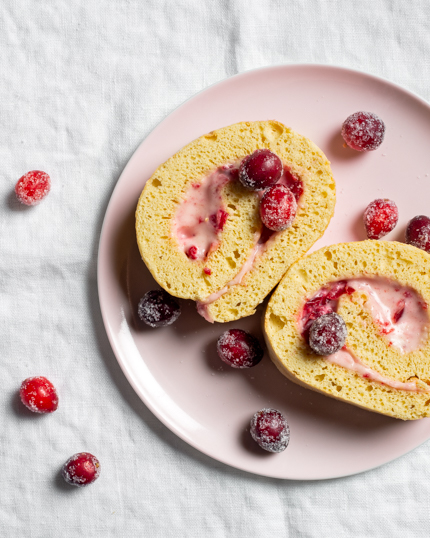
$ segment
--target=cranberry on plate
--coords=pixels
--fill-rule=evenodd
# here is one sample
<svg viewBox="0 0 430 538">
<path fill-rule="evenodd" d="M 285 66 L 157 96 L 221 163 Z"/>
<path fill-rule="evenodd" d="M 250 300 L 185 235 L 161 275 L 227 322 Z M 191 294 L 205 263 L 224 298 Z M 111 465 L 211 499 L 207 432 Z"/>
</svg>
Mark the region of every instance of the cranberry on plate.
<svg viewBox="0 0 430 538">
<path fill-rule="evenodd" d="M 273 231 L 282 231 L 290 227 L 295 217 L 297 210 L 297 204 L 296 199 L 292 191 L 283 185 L 275 185 L 266 191 L 260 203 L 260 214 L 263 224 L 269 229 Z"/>
<path fill-rule="evenodd" d="M 319 355 L 330 355 L 340 350 L 345 345 L 347 334 L 347 330 L 346 325 L 341 316 L 334 312 L 322 315 L 313 321 L 309 331 L 309 345 L 314 352 Z"/>
<path fill-rule="evenodd" d="M 385 133 L 385 123 L 375 114 L 370 112 L 360 111 L 349 116 L 343 123 L 341 131 L 342 136 L 349 147 L 357 151 L 372 151 L 377 149 L 383 141 Z"/>
<path fill-rule="evenodd" d="M 410 244 L 425 251 L 430 253 L 430 218 L 426 216 L 422 215 L 418 215 L 409 221 L 406 231 L 406 243 Z"/>
<path fill-rule="evenodd" d="M 259 342 L 254 336 L 240 329 L 230 329 L 223 333 L 219 338 L 217 342 L 217 352 L 222 361 L 234 368 L 249 368 L 255 366 L 260 362 L 264 354 Z"/>
<path fill-rule="evenodd" d="M 250 155 L 244 158 L 239 167 L 239 181 L 246 187 L 253 190 L 263 190 L 275 184 L 281 177 L 283 170 L 282 162 L 279 157 L 268 149 L 258 149 Z"/>
<path fill-rule="evenodd" d="M 55 387 L 49 380 L 42 376 L 27 378 L 22 383 L 20 389 L 20 397 L 23 404 L 32 412 L 44 414 L 54 412 L 58 407 L 58 396 Z"/>
<path fill-rule="evenodd" d="M 290 431 L 289 426 L 284 416 L 277 410 L 269 408 L 264 408 L 254 414 L 251 420 L 250 427 L 250 432 L 252 437 L 260 447 L 267 451 L 277 453 L 281 452 L 287 448 L 290 438 Z"/>
<path fill-rule="evenodd" d="M 16 184 L 15 189 L 16 196 L 21 203 L 30 206 L 38 204 L 49 192 L 51 187 L 51 181 L 49 175 L 42 171 L 35 170 L 27 173 L 20 178 Z"/>
<path fill-rule="evenodd" d="M 173 297 L 163 290 L 151 290 L 144 295 L 140 300 L 138 304 L 138 315 L 140 319 L 153 328 L 165 326 L 172 324 L 177 320 L 181 312 L 179 304 L 175 301 Z"/>
<path fill-rule="evenodd" d="M 376 199 L 369 204 L 365 210 L 363 218 L 367 236 L 369 239 L 378 240 L 386 235 L 394 229 L 398 221 L 398 209 L 396 203 L 388 199 Z"/>
<path fill-rule="evenodd" d="M 101 468 L 98 459 L 90 453 L 82 452 L 74 455 L 66 461 L 62 468 L 62 476 L 67 483 L 78 487 L 84 487 L 94 482 L 99 477 Z"/>
</svg>

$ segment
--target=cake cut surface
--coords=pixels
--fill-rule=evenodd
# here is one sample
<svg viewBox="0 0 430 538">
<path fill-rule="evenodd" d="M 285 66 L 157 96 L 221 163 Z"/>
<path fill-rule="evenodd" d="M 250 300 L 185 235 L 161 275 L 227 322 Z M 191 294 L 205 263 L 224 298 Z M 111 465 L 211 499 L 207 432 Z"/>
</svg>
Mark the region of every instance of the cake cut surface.
<svg viewBox="0 0 430 538">
<path fill-rule="evenodd" d="M 264 321 L 264 331 L 271 358 L 281 372 L 289 379 L 308 388 L 368 410 L 405 420 L 411 420 L 430 416 L 430 343 L 429 332 L 430 276 L 428 270 L 430 259 L 428 254 L 412 246 L 396 242 L 374 241 L 364 241 L 325 247 L 314 253 L 301 259 L 291 266 L 268 303 Z M 308 344 L 306 333 L 313 322 L 308 309 L 313 300 L 323 315 L 332 308 L 335 300 L 337 313 L 343 318 L 347 328 L 346 346 L 336 354 L 325 357 L 314 354 Z M 324 294 L 331 293 L 328 300 L 316 300 Z"/>
<path fill-rule="evenodd" d="M 303 255 L 324 232 L 334 212 L 335 198 L 335 185 L 327 158 L 315 144 L 277 121 L 241 122 L 212 132 L 190 143 L 159 167 L 147 182 L 140 197 L 136 212 L 136 227 L 137 241 L 142 258 L 157 282 L 169 293 L 177 297 L 198 301 L 207 318 L 219 322 L 225 322 L 251 315 L 278 282 L 291 264 Z M 221 170 L 237 166 L 246 157 L 262 147 L 268 149 L 277 155 L 288 172 L 286 179 L 300 195 L 296 217 L 288 230 L 274 233 L 261 249 L 262 224 L 259 211 L 260 197 L 257 192 L 247 189 L 237 180 L 219 181 L 221 204 L 214 217 L 217 241 L 212 239 L 209 247 L 194 250 L 178 221 L 177 215 L 190 213 L 183 210 L 193 188 L 199 189 L 209 177 Z"/>
</svg>

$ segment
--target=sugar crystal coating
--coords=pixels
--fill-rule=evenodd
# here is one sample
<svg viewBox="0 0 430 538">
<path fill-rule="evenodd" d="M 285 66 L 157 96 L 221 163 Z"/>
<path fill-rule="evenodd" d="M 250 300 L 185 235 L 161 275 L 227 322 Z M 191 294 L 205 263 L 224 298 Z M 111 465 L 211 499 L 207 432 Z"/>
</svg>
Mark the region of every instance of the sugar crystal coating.
<svg viewBox="0 0 430 538">
<path fill-rule="evenodd" d="M 42 171 L 34 170 L 27 173 L 20 178 L 16 184 L 15 189 L 16 196 L 21 203 L 31 206 L 37 204 L 49 193 L 51 186 L 51 181 L 49 175 Z"/>
<path fill-rule="evenodd" d="M 290 431 L 289 426 L 284 416 L 277 410 L 270 408 L 264 408 L 255 413 L 250 422 L 250 432 L 252 437 L 260 447 L 267 451 L 277 453 L 281 452 L 287 448 L 290 438 Z"/>
<path fill-rule="evenodd" d="M 42 376 L 27 378 L 22 383 L 20 389 L 20 397 L 23 404 L 31 411 L 37 413 L 50 413 L 54 411 L 58 408 L 58 395 L 54 386 L 48 379 Z"/>
<path fill-rule="evenodd" d="M 386 235 L 394 229 L 398 221 L 398 210 L 397 205 L 393 201 L 386 199 L 376 199 L 368 205 L 364 212 L 363 219 L 366 232 L 368 238 L 374 240 L 378 240 Z"/>
<path fill-rule="evenodd" d="M 235 368 L 249 368 L 258 364 L 263 357 L 264 353 L 258 340 L 252 335 L 240 329 L 230 329 L 222 334 L 217 341 L 217 352 L 222 361 Z"/>
<path fill-rule="evenodd" d="M 418 215 L 409 221 L 406 231 L 406 243 L 421 249 L 425 251 L 430 253 L 430 218 L 426 216 L 422 215 Z"/>
<path fill-rule="evenodd" d="M 276 154 L 267 149 L 258 149 L 242 160 L 239 169 L 239 180 L 247 188 L 255 190 L 261 190 L 269 187 L 275 184 L 280 178 L 282 174 L 283 168 L 282 162 Z"/>
<path fill-rule="evenodd" d="M 260 214 L 263 224 L 269 229 L 275 231 L 282 231 L 290 227 L 296 215 L 297 209 L 297 204 L 296 199 L 292 191 L 288 188 L 282 185 L 275 185 L 267 190 L 260 203 Z"/>
<path fill-rule="evenodd" d="M 345 345 L 347 334 L 347 330 L 346 325 L 341 316 L 334 312 L 332 312 L 318 317 L 312 324 L 309 331 L 309 345 L 314 352 L 319 355 L 330 355 L 340 350 Z"/>
<path fill-rule="evenodd" d="M 181 312 L 179 304 L 164 290 L 151 290 L 144 295 L 139 302 L 138 307 L 138 315 L 140 319 L 153 328 L 165 326 L 172 324 L 177 320 Z"/>
<path fill-rule="evenodd" d="M 342 126 L 341 134 L 348 146 L 357 151 L 372 151 L 377 149 L 383 141 L 385 133 L 385 125 L 381 118 L 371 112 L 359 111 L 349 116 L 344 122 Z"/>
<path fill-rule="evenodd" d="M 66 461 L 62 468 L 62 475 L 64 479 L 68 484 L 79 487 L 84 487 L 94 482 L 99 477 L 101 469 L 98 459 L 90 453 L 82 452 L 74 455 Z"/>
</svg>

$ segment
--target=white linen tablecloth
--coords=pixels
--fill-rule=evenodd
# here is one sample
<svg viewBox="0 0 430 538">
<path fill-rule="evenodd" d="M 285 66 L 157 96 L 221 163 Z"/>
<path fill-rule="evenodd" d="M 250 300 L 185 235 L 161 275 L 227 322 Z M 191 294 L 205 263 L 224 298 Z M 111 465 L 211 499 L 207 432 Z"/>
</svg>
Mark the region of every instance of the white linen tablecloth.
<svg viewBox="0 0 430 538">
<path fill-rule="evenodd" d="M 430 99 L 430 24 L 427 1 L 380 0 L 344 3 L 328 0 L 216 0 L 207 2 L 152 0 L 83 0 L 65 1 L 3 0 L 0 7 L 0 155 L 1 159 L 0 278 L 1 436 L 0 537 L 56 538 L 82 536 L 125 537 L 409 537 L 430 535 L 430 441 L 394 462 L 367 473 L 336 480 L 304 483 L 262 478 L 227 467 L 194 450 L 163 426 L 136 396 L 120 370 L 106 336 L 99 308 L 96 281 L 96 257 L 102 221 L 114 185 L 135 148 L 163 117 L 196 92 L 221 79 L 252 68 L 292 62 L 336 64 L 386 77 Z M 43 374 L 54 382 L 60 394 L 60 409 L 51 416 L 34 416 L 20 404 L 16 393 L 22 379 Z M 84 450 L 94 453 L 102 463 L 101 479 L 87 489 L 70 488 L 60 479 L 59 468 L 71 454 Z M 43 169 L 52 176 L 52 192 L 37 208 L 27 208 L 16 202 L 13 190 L 16 181 L 26 170 Z"/>
</svg>

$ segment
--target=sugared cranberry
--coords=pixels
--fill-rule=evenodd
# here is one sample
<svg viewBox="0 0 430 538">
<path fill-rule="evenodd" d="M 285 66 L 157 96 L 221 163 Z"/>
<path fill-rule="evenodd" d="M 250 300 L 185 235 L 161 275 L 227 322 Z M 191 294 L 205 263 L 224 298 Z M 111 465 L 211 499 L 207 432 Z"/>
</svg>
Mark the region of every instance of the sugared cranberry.
<svg viewBox="0 0 430 538">
<path fill-rule="evenodd" d="M 240 329 L 230 329 L 222 334 L 217 341 L 217 352 L 222 361 L 235 368 L 249 368 L 258 364 L 263 357 L 264 353 L 258 340 L 250 334 Z"/>
<path fill-rule="evenodd" d="M 27 173 L 20 178 L 16 184 L 15 189 L 16 196 L 21 203 L 31 206 L 38 204 L 49 192 L 51 187 L 51 181 L 49 175 L 42 171 L 35 170 Z"/>
<path fill-rule="evenodd" d="M 181 312 L 179 304 L 164 290 L 153 290 L 146 293 L 139 302 L 138 307 L 138 315 L 141 320 L 151 327 L 160 327 L 169 325 L 175 322 L 178 318 Z"/>
<path fill-rule="evenodd" d="M 423 215 L 419 215 L 410 220 L 407 226 L 406 233 L 406 243 L 410 244 L 425 251 L 430 253 L 430 218 Z"/>
<path fill-rule="evenodd" d="M 98 459 L 90 453 L 82 452 L 74 455 L 66 461 L 62 468 L 62 476 L 67 483 L 78 487 L 84 487 L 94 482 L 99 477 L 101 468 Z"/>
<path fill-rule="evenodd" d="M 282 231 L 288 228 L 292 223 L 295 217 L 297 209 L 297 203 L 294 194 L 286 187 L 282 185 L 275 185 L 267 190 L 260 203 L 260 214 L 263 224 L 269 229 L 275 231 Z"/>
<path fill-rule="evenodd" d="M 255 190 L 261 190 L 269 187 L 275 184 L 281 177 L 283 168 L 282 163 L 277 155 L 267 149 L 258 149 L 242 161 L 239 168 L 239 181 L 246 187 Z"/>
<path fill-rule="evenodd" d="M 376 240 L 381 238 L 393 230 L 398 222 L 398 209 L 396 205 L 393 201 L 386 199 L 376 199 L 368 205 L 364 212 L 364 224 L 368 238 Z"/>
<path fill-rule="evenodd" d="M 290 438 L 290 431 L 288 423 L 282 414 L 277 410 L 268 408 L 264 408 L 256 413 L 252 417 L 250 425 L 250 432 L 252 437 L 260 447 L 267 451 L 277 453 L 281 452 L 287 448 Z"/>
<path fill-rule="evenodd" d="M 58 396 L 55 387 L 49 380 L 42 376 L 25 379 L 22 383 L 20 389 L 20 397 L 23 404 L 32 411 L 38 413 L 50 413 L 56 410 L 58 406 Z"/>
<path fill-rule="evenodd" d="M 344 122 L 342 126 L 341 134 L 348 146 L 357 151 L 369 151 L 376 150 L 383 141 L 385 132 L 385 124 L 377 115 L 369 112 L 359 111 L 349 116 Z"/>
<path fill-rule="evenodd" d="M 309 331 L 309 345 L 314 352 L 319 355 L 330 355 L 340 350 L 345 344 L 347 333 L 346 325 L 343 319 L 336 312 L 331 312 L 331 313 L 323 315 L 317 318 L 312 324 Z"/>
</svg>

